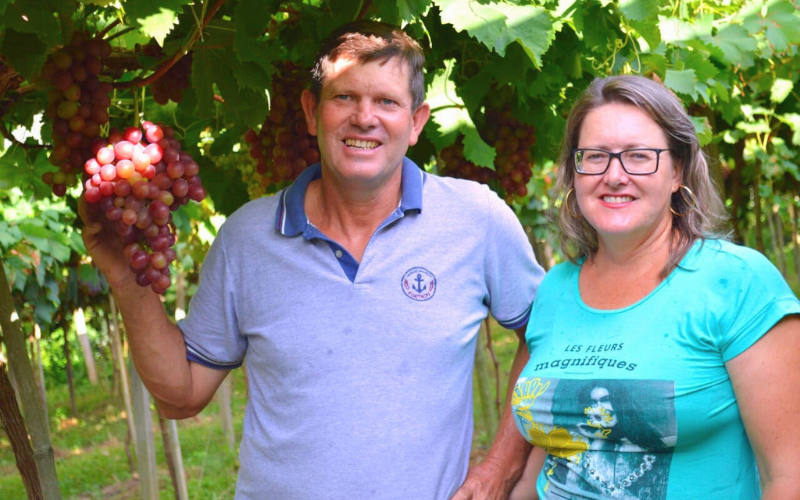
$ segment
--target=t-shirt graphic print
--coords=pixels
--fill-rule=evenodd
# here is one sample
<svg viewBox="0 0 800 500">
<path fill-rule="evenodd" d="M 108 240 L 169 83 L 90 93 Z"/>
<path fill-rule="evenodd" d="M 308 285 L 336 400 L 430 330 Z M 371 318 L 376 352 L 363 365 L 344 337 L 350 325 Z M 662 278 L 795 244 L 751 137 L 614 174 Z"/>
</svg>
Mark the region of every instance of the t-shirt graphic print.
<svg viewBox="0 0 800 500">
<path fill-rule="evenodd" d="M 547 450 L 548 455 L 540 479 L 547 498 L 564 499 L 613 499 L 664 500 L 667 496 L 667 488 L 677 428 L 675 415 L 673 382 L 659 380 L 569 379 L 521 377 L 516 384 L 512 401 L 516 425 L 529 442 Z"/>
</svg>

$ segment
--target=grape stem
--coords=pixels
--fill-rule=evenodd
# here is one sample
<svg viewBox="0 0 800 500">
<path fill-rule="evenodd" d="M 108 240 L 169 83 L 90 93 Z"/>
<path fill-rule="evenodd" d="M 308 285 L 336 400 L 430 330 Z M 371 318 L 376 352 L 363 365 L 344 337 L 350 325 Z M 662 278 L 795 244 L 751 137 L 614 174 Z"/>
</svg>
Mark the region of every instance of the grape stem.
<svg viewBox="0 0 800 500">
<path fill-rule="evenodd" d="M 186 55 L 194 43 L 200 38 L 202 31 L 225 2 L 227 0 L 217 0 L 215 4 L 211 6 L 200 27 L 195 29 L 194 32 L 187 42 L 168 60 L 156 69 L 153 74 L 143 79 L 135 79 L 128 82 L 115 82 L 114 87 L 118 89 L 141 87 L 151 84 L 162 76 L 185 55 Z"/>
<path fill-rule="evenodd" d="M 11 142 L 15 145 L 21 147 L 25 150 L 36 149 L 51 149 L 51 146 L 43 144 L 29 144 L 23 143 L 17 140 L 9 131 L 6 126 L 5 122 L 0 122 L 0 135 Z"/>
<path fill-rule="evenodd" d="M 115 27 L 120 24 L 121 20 L 120 19 L 116 19 L 97 34 L 97 38 L 100 39 L 104 38 L 106 34 L 112 30 Z M 119 35 L 114 35 L 117 36 Z"/>
</svg>

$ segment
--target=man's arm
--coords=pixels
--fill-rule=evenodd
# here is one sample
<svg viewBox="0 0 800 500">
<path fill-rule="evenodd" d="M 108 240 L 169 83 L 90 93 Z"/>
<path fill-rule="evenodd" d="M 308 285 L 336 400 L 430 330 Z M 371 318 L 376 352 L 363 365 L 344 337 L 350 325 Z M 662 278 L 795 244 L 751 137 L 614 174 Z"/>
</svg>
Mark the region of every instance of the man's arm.
<svg viewBox="0 0 800 500">
<path fill-rule="evenodd" d="M 175 419 L 186 418 L 197 413 L 205 407 L 228 372 L 224 370 L 216 370 L 188 361 L 186 357 L 186 348 L 180 329 L 169 320 L 158 296 L 148 287 L 141 287 L 136 283 L 134 274 L 129 270 L 122 243 L 113 230 L 99 221 L 99 216 L 89 211 L 82 198 L 79 202 L 79 214 L 85 223 L 82 234 L 85 245 L 94 262 L 106 277 L 123 319 L 133 360 L 140 377 L 156 401 L 158 407 L 164 417 Z"/>
<path fill-rule="evenodd" d="M 518 348 L 509 374 L 507 394 L 503 413 L 497 433 L 487 456 L 480 464 L 471 468 L 463 485 L 452 498 L 452 500 L 505 500 L 521 476 L 531 448 L 519 432 L 513 419 L 511 404 L 511 397 L 515 383 L 529 358 L 525 337 L 526 326 L 515 330 L 519 340 Z"/>
</svg>

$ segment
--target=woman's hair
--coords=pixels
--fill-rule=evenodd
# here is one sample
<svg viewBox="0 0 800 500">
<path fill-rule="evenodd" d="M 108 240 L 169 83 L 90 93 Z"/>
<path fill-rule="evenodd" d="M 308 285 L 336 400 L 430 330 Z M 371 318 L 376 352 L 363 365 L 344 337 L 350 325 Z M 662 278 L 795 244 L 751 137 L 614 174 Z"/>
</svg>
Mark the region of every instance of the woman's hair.
<svg viewBox="0 0 800 500">
<path fill-rule="evenodd" d="M 612 380 L 603 380 L 587 384 L 578 391 L 577 398 L 579 404 L 587 407 L 592 405 L 591 392 L 597 388 L 605 388 L 608 392 L 608 397 L 617 421 L 611 432 L 609 442 L 615 442 L 625 438 L 632 443 L 646 450 L 658 450 L 666 447 L 661 435 L 646 419 L 641 408 L 622 383 Z"/>
<path fill-rule="evenodd" d="M 557 187 L 564 194 L 574 187 L 575 171 L 573 150 L 578 147 L 582 125 L 587 115 L 596 108 L 613 103 L 633 105 L 643 111 L 662 128 L 668 140 L 668 149 L 681 178 L 681 185 L 690 189 L 694 196 L 682 187 L 672 194 L 671 207 L 673 211 L 672 230 L 675 237 L 670 240 L 669 258 L 661 273 L 662 278 L 666 277 L 678 264 L 695 241 L 704 238 L 726 238 L 728 233 L 723 228 L 728 216 L 723 203 L 710 177 L 708 164 L 699 143 L 693 123 L 677 97 L 661 84 L 645 77 L 632 75 L 619 75 L 594 80 L 573 106 L 567 121 L 560 151 Z M 562 249 L 569 260 L 575 263 L 584 258 L 590 258 L 596 253 L 598 246 L 596 230 L 581 216 L 575 196 L 568 196 L 562 203 L 558 217 Z"/>
<path fill-rule="evenodd" d="M 401 29 L 390 24 L 369 20 L 360 20 L 340 27 L 323 40 L 312 71 L 311 93 L 319 103 L 322 88 L 332 64 L 342 57 L 354 60 L 360 63 L 379 61 L 385 62 L 397 56 L 407 65 L 409 72 L 409 86 L 412 96 L 412 109 L 416 110 L 425 100 L 425 90 L 423 69 L 424 63 L 424 54 L 418 43 Z"/>
</svg>

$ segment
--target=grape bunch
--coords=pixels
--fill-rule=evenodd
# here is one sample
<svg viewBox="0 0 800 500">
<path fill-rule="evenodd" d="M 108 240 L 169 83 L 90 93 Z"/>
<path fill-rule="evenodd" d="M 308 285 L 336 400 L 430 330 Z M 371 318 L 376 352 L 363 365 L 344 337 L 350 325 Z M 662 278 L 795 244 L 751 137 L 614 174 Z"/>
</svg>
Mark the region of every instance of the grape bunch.
<svg viewBox="0 0 800 500">
<path fill-rule="evenodd" d="M 99 38 L 93 38 L 86 32 L 76 31 L 68 45 L 50 55 L 44 65 L 40 76 L 41 80 L 50 87 L 48 91 L 48 104 L 44 114 L 52 121 L 52 136 L 53 148 L 49 156 L 49 162 L 59 170 L 55 172 L 48 172 L 43 175 L 43 181 L 52 187 L 53 193 L 58 196 L 63 196 L 68 186 L 76 183 L 81 168 L 87 159 L 91 157 L 94 145 L 100 140 L 101 129 L 109 120 L 108 108 L 111 102 L 112 83 L 98 79 L 103 69 L 105 60 L 111 55 L 111 47 L 108 42 Z"/>
<path fill-rule="evenodd" d="M 102 214 L 125 244 L 124 252 L 139 285 L 151 287 L 154 292 L 161 294 L 171 285 L 169 265 L 176 257 L 173 247 L 176 240 L 171 212 L 191 200 L 200 202 L 207 194 L 198 176 L 199 166 L 181 147 L 171 128 L 144 121 L 143 128 L 129 127 L 124 132 L 112 131 L 106 144 L 97 144 L 92 158 L 84 163 L 84 197 L 90 209 Z"/>
<path fill-rule="evenodd" d="M 182 102 L 183 94 L 183 90 L 190 86 L 190 76 L 191 74 L 193 53 L 189 52 L 182 57 L 159 78 L 149 85 L 154 101 L 161 105 L 167 104 L 170 100 L 176 103 Z M 149 56 L 159 58 L 163 57 L 163 52 L 158 45 L 150 44 L 144 47 L 144 53 Z"/>
<path fill-rule="evenodd" d="M 506 194 L 506 202 L 515 197 L 524 197 L 528 195 L 527 184 L 531 177 L 533 161 L 530 156 L 530 148 L 535 142 L 535 134 L 532 126 L 520 123 L 517 119 L 513 118 L 509 110 L 502 111 L 489 108 L 486 113 L 486 129 L 483 135 L 489 144 L 495 148 L 496 152 L 495 163 L 496 171 L 500 185 Z"/>
<path fill-rule="evenodd" d="M 443 165 L 440 170 L 442 175 L 473 180 L 494 186 L 498 184 L 507 203 L 511 203 L 517 197 L 521 198 L 528 195 L 527 184 L 532 175 L 532 161 L 529 149 L 536 142 L 533 127 L 521 123 L 510 115 L 510 111 L 501 111 L 489 108 L 486 113 L 486 127 L 480 132 L 485 141 L 496 149 L 496 156 L 494 162 L 495 170 L 478 166 L 465 159 L 462 136 L 453 144 L 442 149 L 439 156 Z"/>
<path fill-rule="evenodd" d="M 243 138 L 250 144 L 250 156 L 257 161 L 256 170 L 261 176 L 261 183 L 265 188 L 286 181 L 294 180 L 306 167 L 319 161 L 320 155 L 316 137 L 309 135 L 300 99 L 308 72 L 287 62 L 272 78 L 271 108 L 259 132 L 249 129 Z"/>
<path fill-rule="evenodd" d="M 488 184 L 497 179 L 496 172 L 489 168 L 477 166 L 465 159 L 463 141 L 460 135 L 456 142 L 442 149 L 440 153 L 440 158 L 443 163 L 440 173 L 446 176 L 474 180 L 484 184 Z"/>
</svg>

